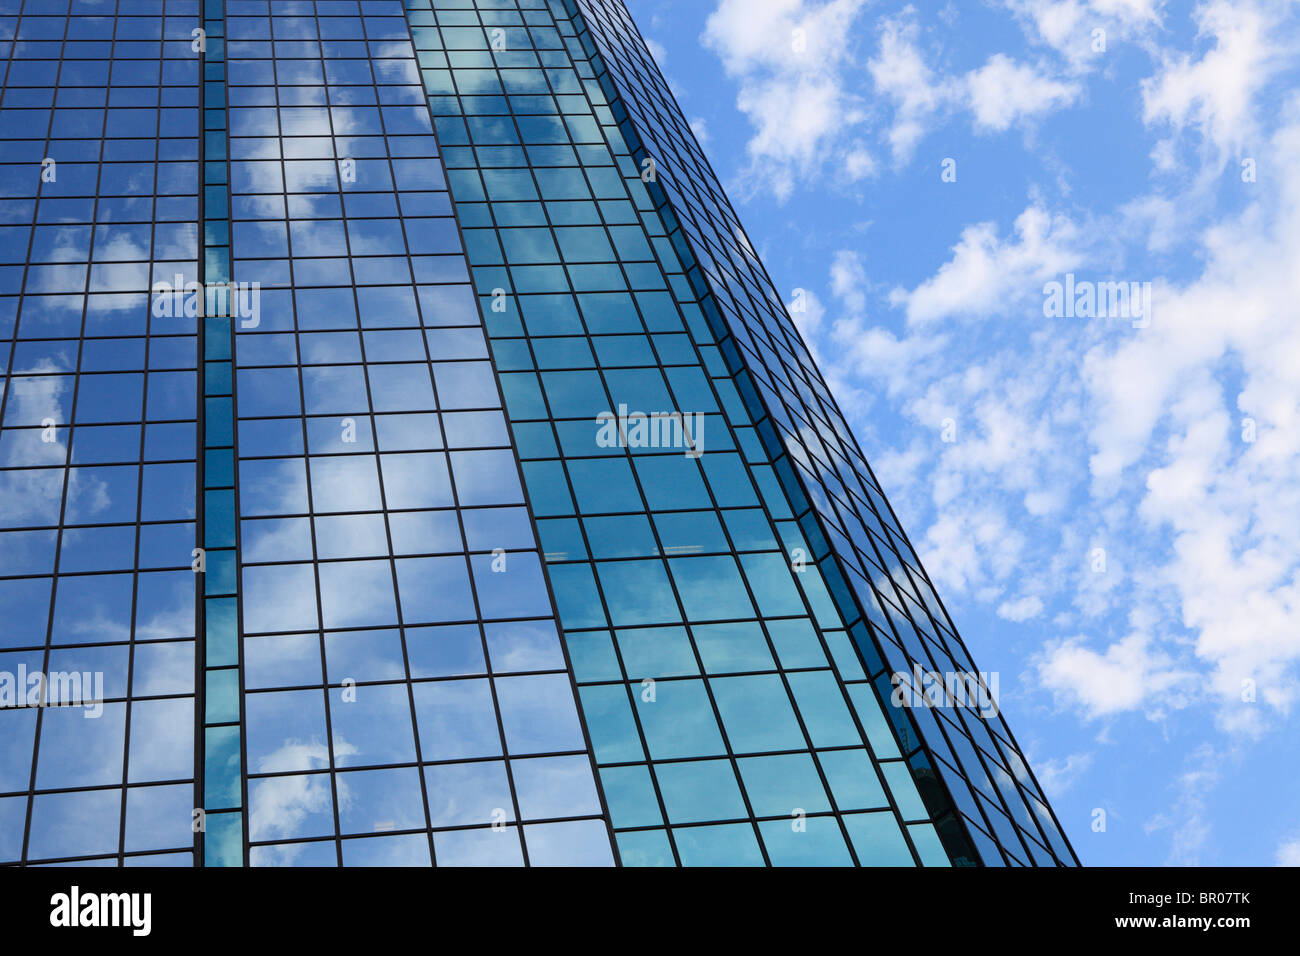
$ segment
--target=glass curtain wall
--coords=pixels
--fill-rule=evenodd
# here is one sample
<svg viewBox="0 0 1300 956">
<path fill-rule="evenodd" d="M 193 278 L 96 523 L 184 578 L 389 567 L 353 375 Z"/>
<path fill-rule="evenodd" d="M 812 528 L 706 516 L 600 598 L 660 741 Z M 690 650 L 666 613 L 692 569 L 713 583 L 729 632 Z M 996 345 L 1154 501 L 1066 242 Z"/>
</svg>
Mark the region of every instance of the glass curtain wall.
<svg viewBox="0 0 1300 956">
<path fill-rule="evenodd" d="M 193 863 L 195 580 L 191 565 L 195 540 L 197 348 L 194 317 L 154 315 L 149 294 L 154 282 L 195 282 L 198 256 L 198 58 L 190 46 L 199 6 L 192 0 L 0 1 L 0 51 L 4 73 L 0 108 L 0 361 L 5 373 L 0 401 L 0 863 L 109 865 Z"/>
</svg>

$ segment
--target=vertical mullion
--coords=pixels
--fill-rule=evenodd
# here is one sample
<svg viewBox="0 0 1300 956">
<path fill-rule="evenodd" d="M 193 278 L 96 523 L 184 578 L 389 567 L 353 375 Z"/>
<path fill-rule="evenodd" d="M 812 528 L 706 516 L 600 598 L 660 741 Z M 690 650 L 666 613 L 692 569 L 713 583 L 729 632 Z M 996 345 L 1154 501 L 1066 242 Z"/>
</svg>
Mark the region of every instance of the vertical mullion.
<svg viewBox="0 0 1300 956">
<path fill-rule="evenodd" d="M 41 674 L 48 675 L 54 628 L 60 567 L 64 538 L 72 463 L 71 453 L 75 428 L 86 320 L 86 306 L 85 295 L 89 287 L 90 263 L 93 248 L 87 252 L 86 273 L 84 278 L 76 366 L 73 373 L 73 394 L 71 398 L 57 534 L 58 538 L 51 578 L 50 604 L 43 650 Z M 36 782 L 45 705 L 43 699 L 37 710 L 33 738 L 33 750 L 28 791 L 28 801 L 21 859 L 27 862 L 30 843 L 31 824 L 36 796 Z M 64 19 L 64 28 L 59 48 L 60 59 L 51 97 L 50 118 L 45 137 L 45 154 L 49 155 L 53 132 L 53 123 L 71 16 L 70 12 Z M 39 192 L 32 237 L 33 244 L 36 228 L 35 221 L 39 221 Z M 96 170 L 96 197 L 103 163 Z M 23 293 L 30 267 L 25 263 Z M 92 213 L 91 231 L 93 244 L 94 221 Z M 114 17 L 114 37 L 116 33 L 116 11 Z M 47 694 L 43 685 L 42 698 Z M 124 803 L 125 795 L 124 788 L 121 792 Z M 11 388 L 6 388 L 6 397 Z"/>
</svg>

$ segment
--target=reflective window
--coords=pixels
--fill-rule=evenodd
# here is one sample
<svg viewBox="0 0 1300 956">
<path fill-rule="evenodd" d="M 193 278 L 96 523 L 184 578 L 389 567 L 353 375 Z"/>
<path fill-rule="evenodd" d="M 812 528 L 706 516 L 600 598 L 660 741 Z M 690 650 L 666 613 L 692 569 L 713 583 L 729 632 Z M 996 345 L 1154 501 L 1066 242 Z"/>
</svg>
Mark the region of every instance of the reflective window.
<svg viewBox="0 0 1300 956">
<path fill-rule="evenodd" d="M 190 45 L 190 31 L 199 24 L 199 4 L 190 0 L 145 4 L 31 4 L 6 10 L 6 67 L 0 101 L 0 626 L 0 863 L 70 862 L 85 865 L 190 865 L 194 862 L 195 656 L 197 441 L 198 347 L 195 315 L 159 308 L 154 284 L 196 281 L 199 256 L 199 62 Z"/>
</svg>

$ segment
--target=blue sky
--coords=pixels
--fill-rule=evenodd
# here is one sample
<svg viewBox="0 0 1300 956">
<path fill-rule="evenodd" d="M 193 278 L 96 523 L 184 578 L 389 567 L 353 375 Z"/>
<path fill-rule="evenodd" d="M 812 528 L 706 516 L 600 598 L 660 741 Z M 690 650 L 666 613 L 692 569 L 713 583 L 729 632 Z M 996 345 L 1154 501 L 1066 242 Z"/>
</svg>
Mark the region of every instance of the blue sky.
<svg viewBox="0 0 1300 956">
<path fill-rule="evenodd" d="M 1289 0 L 980 0 L 900 3 L 895 0 L 627 0 L 749 232 L 800 325 L 981 669 L 999 672 L 1002 707 L 1086 865 L 1300 865 L 1300 320 L 1300 2 Z M 1073 275 L 1076 289 L 1112 282 L 1151 284 L 1149 316 L 1048 317 L 1044 289 Z"/>
</svg>

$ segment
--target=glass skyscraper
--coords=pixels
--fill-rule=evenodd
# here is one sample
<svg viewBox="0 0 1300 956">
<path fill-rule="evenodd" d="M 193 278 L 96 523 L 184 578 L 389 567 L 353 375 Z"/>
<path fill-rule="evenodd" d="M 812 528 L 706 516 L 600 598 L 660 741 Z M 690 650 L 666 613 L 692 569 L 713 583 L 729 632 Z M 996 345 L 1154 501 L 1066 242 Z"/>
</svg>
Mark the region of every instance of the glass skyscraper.
<svg viewBox="0 0 1300 956">
<path fill-rule="evenodd" d="M 1074 865 L 1078 862 L 1002 717 L 944 699 L 929 707 L 895 691 L 899 675 L 976 675 L 972 661 L 621 0 L 0 0 L 0 364 L 0 864 L 157 865 Z"/>
</svg>

